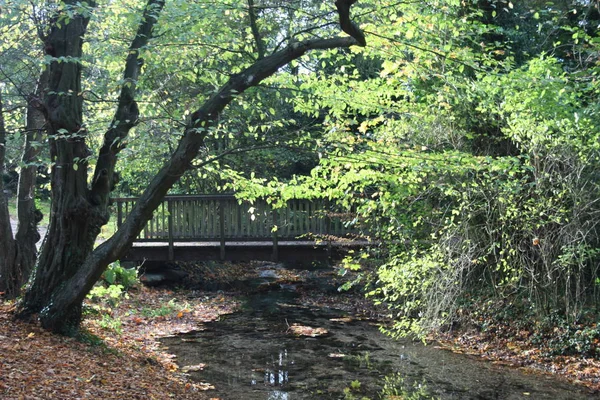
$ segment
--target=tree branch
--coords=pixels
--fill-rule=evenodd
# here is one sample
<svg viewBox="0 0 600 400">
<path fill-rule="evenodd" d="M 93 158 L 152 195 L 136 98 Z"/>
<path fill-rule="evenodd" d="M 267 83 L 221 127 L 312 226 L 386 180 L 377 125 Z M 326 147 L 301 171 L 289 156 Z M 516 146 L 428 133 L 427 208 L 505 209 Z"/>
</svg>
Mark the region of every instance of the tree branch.
<svg viewBox="0 0 600 400">
<path fill-rule="evenodd" d="M 362 46 L 366 46 L 366 40 L 364 35 L 356 23 L 352 22 L 350 18 L 350 7 L 358 0 L 337 0 L 335 4 L 337 8 L 340 21 L 340 25 L 342 30 L 346 33 L 352 37 Z"/>
<path fill-rule="evenodd" d="M 153 29 L 164 6 L 164 0 L 148 0 L 137 33 L 130 46 L 126 60 L 123 81 L 116 111 L 110 127 L 104 136 L 104 141 L 100 150 L 92 182 L 99 182 L 99 178 L 108 179 L 109 185 L 100 185 L 94 184 L 89 197 L 95 205 L 107 206 L 110 190 L 114 186 L 110 183 L 114 180 L 114 170 L 116 162 L 116 156 L 122 148 L 121 141 L 127 136 L 130 129 L 138 123 L 139 111 L 135 97 L 137 90 L 137 83 L 143 62 L 139 54 L 140 50 L 146 46 L 151 38 Z"/>
<path fill-rule="evenodd" d="M 251 30 L 256 43 L 256 46 L 258 55 L 257 59 L 261 59 L 265 57 L 266 50 L 265 49 L 265 44 L 260 33 L 257 22 L 256 9 L 254 4 L 254 0 L 248 0 L 249 16 Z"/>
</svg>

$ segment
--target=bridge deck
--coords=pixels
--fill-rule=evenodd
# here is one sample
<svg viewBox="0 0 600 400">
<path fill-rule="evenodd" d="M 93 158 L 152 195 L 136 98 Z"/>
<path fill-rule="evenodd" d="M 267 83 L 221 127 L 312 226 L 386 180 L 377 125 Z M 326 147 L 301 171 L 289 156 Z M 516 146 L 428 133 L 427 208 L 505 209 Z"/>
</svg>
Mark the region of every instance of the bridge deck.
<svg viewBox="0 0 600 400">
<path fill-rule="evenodd" d="M 374 243 L 364 240 L 345 242 L 286 241 L 278 243 L 276 248 L 270 242 L 260 241 L 226 242 L 224 248 L 220 242 L 175 242 L 171 248 L 167 242 L 136 242 L 121 261 L 146 262 L 165 262 L 170 260 L 185 261 L 211 260 L 244 261 L 253 260 L 278 261 L 306 265 L 315 262 L 325 262 L 331 259 L 339 259 L 352 248 L 370 246 Z"/>
</svg>

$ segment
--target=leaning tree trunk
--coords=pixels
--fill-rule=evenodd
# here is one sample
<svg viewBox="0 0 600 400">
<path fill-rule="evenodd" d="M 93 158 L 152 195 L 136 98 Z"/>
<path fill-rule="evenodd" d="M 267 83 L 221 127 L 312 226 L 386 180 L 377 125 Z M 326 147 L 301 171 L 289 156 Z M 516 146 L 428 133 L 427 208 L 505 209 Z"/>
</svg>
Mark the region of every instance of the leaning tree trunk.
<svg viewBox="0 0 600 400">
<path fill-rule="evenodd" d="M 55 96 L 47 101 L 51 131 L 56 137 L 53 143 L 53 192 L 58 191 L 53 200 L 53 214 L 47 239 L 35 277 L 20 306 L 19 317 L 40 311 L 40 319 L 44 328 L 60 333 L 72 333 L 80 321 L 82 301 L 108 265 L 122 256 L 145 225 L 168 191 L 190 166 L 203 144 L 207 130 L 217 121 L 222 111 L 235 97 L 275 73 L 283 66 L 312 50 L 322 50 L 366 44 L 364 35 L 349 18 L 350 6 L 357 0 L 337 0 L 336 4 L 342 29 L 351 36 L 309 40 L 294 43 L 286 48 L 259 60 L 241 73 L 234 76 L 201 107 L 192 114 L 177 148 L 169 160 L 151 182 L 124 223 L 113 236 L 90 253 L 91 247 L 106 214 L 95 211 L 94 203 L 105 211 L 110 189 L 108 183 L 114 172 L 114 160 L 120 148 L 115 142 L 129 130 L 126 126 L 121 130 L 109 130 L 105 136 L 105 144 L 100 152 L 92 188 L 89 192 L 77 171 L 85 170 L 84 164 L 78 169 L 68 162 L 75 157 L 80 157 L 85 148 L 79 146 L 77 137 L 67 140 L 58 138 L 61 129 L 71 133 L 80 133 L 80 106 L 74 97 L 62 99 Z M 132 84 L 132 80 L 122 89 L 117 116 L 120 112 L 137 116 L 137 107 L 130 92 L 124 89 Z M 83 30 L 76 32 L 62 32 L 60 36 L 72 38 L 70 51 L 79 56 L 81 49 L 80 39 L 85 29 L 83 22 Z M 58 83 L 80 81 L 71 79 L 78 71 L 71 71 L 74 75 L 61 75 L 66 72 L 53 63 L 59 75 Z M 61 87 L 52 90 L 53 74 L 50 73 L 50 90 L 78 93 L 78 87 Z M 130 64 L 128 56 L 125 75 L 133 64 L 138 65 L 133 71 L 136 77 L 139 72 L 139 63 Z M 53 27 L 51 33 L 68 30 L 72 22 L 61 28 Z M 63 106 L 76 107 L 79 113 L 74 113 L 71 107 L 62 109 L 61 101 L 74 102 Z M 157 2 L 149 0 L 149 5 Z M 62 118 L 52 118 L 56 114 Z"/>
</svg>

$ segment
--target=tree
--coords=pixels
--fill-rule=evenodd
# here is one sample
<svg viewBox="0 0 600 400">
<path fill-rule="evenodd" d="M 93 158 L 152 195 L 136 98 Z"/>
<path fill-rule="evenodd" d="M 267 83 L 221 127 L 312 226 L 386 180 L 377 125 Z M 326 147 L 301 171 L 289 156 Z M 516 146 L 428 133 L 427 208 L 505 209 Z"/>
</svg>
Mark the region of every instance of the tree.
<svg viewBox="0 0 600 400">
<path fill-rule="evenodd" d="M 587 312 L 600 304 L 598 267 L 600 261 L 599 208 L 600 187 L 598 177 L 600 115 L 598 111 L 598 32 L 588 32 L 588 24 L 597 14 L 597 2 L 558 2 L 592 9 L 578 22 L 561 25 L 563 13 L 549 5 L 533 9 L 517 2 L 440 0 L 436 9 L 425 3 L 407 3 L 397 7 L 396 16 L 380 26 L 361 56 L 382 61 L 378 72 L 366 79 L 354 69 L 327 75 L 310 75 L 302 87 L 312 95 L 295 97 L 299 108 L 308 112 L 326 109 L 327 132 L 321 142 L 324 156 L 309 178 L 299 179 L 294 190 L 334 199 L 357 210 L 357 222 L 382 243 L 375 252 L 362 254 L 370 261 L 375 255 L 376 275 L 371 294 L 391 308 L 398 321 L 391 331 L 398 334 L 426 333 L 449 326 L 457 320 L 457 309 L 489 296 L 495 304 L 521 303 L 523 313 L 536 313 L 571 322 L 584 320 Z M 535 32 L 541 33 L 525 35 L 516 42 L 497 40 L 520 29 Z M 544 32 L 561 32 L 561 42 L 549 43 Z M 348 57 L 338 57 L 337 65 L 349 62 Z M 523 15 L 529 26 L 523 27 Z"/>
<path fill-rule="evenodd" d="M 18 11 L 13 13 L 9 12 L 2 16 L 6 23 L 2 29 L 3 36 L 8 36 L 8 32 L 16 26 L 22 26 L 20 41 L 15 43 L 6 42 L 0 49 L 0 57 L 3 66 L 0 70 L 0 76 L 13 85 L 13 91 L 22 102 L 9 101 L 13 111 L 25 109 L 25 126 L 21 128 L 21 123 L 12 117 L 10 123 L 5 123 L 4 112 L 0 121 L 1 138 L 0 175 L 4 179 L 4 173 L 7 144 L 7 125 L 20 132 L 25 139 L 19 167 L 20 171 L 17 192 L 17 217 L 18 223 L 14 239 L 8 211 L 8 206 L 4 193 L 3 182 L 0 183 L 2 198 L 0 205 L 0 225 L 3 232 L 0 238 L 2 261 L 0 265 L 0 291 L 8 298 L 13 298 L 18 295 L 22 286 L 27 280 L 35 264 L 37 251 L 36 244 L 40 237 L 37 231 L 37 224 L 41 219 L 41 212 L 35 208 L 35 193 L 37 170 L 37 158 L 41 150 L 41 140 L 45 122 L 40 108 L 48 75 L 42 71 L 38 81 L 33 74 L 37 71 L 34 62 L 26 50 L 32 43 L 36 35 L 29 35 L 28 31 L 36 31 L 29 22 Z M 19 60 L 19 63 L 10 63 L 9 60 Z"/>
<path fill-rule="evenodd" d="M 261 38 L 256 19 L 255 2 L 249 2 L 251 28 L 258 56 L 250 65 L 242 65 L 240 69 L 188 117 L 176 149 L 149 184 L 125 222 L 111 238 L 94 249 L 94 241 L 109 217 L 109 197 L 116 180 L 115 168 L 119 152 L 124 148 L 127 135 L 139 122 L 140 114 L 137 100 L 145 50 L 157 27 L 166 2 L 162 0 L 149 0 L 143 9 L 135 35 L 129 47 L 116 109 L 96 159 L 92 178 L 87 182 L 91 156 L 88 144 L 89 137 L 84 118 L 82 75 L 86 30 L 96 11 L 96 2 L 67 1 L 51 3 L 46 15 L 45 26 L 38 26 L 43 41 L 47 79 L 39 79 L 44 83 L 41 110 L 44 116 L 51 160 L 52 209 L 48 233 L 25 293 L 18 305 L 18 317 L 27 318 L 38 313 L 43 326 L 55 332 L 72 333 L 77 330 L 81 317 L 81 305 L 84 298 L 109 263 L 122 256 L 148 220 L 167 192 L 190 166 L 226 106 L 249 88 L 257 85 L 287 64 L 313 50 L 323 50 L 366 45 L 365 37 L 357 25 L 350 20 L 350 8 L 357 0 L 339 0 L 335 2 L 340 27 L 350 36 L 287 40 L 287 45 L 275 47 L 271 54 L 267 54 L 266 42 Z M 10 231 L 6 215 L 0 214 L 2 233 Z M 12 247 L 4 245 L 0 259 L 11 258 Z"/>
</svg>

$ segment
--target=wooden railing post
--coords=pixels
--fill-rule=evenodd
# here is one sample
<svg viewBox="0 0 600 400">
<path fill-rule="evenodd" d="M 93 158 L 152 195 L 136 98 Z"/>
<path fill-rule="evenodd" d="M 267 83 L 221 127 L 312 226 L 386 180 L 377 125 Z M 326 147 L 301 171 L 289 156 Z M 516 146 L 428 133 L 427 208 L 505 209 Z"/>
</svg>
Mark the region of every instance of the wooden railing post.
<svg viewBox="0 0 600 400">
<path fill-rule="evenodd" d="M 271 207 L 272 216 L 273 224 L 272 229 L 273 245 L 272 260 L 273 262 L 277 262 L 279 258 L 278 255 L 278 228 L 279 230 L 278 221 L 278 209 Z"/>
<path fill-rule="evenodd" d="M 169 243 L 168 254 L 169 261 L 173 261 L 174 259 L 174 250 L 173 227 L 173 209 L 171 200 L 167 199 L 168 211 L 168 239 Z"/>
<path fill-rule="evenodd" d="M 331 259 L 332 253 L 331 229 L 331 221 L 329 205 L 330 205 L 328 200 L 324 200 L 323 205 L 324 205 L 325 217 L 325 232 L 327 240 L 327 255 L 328 259 Z"/>
<path fill-rule="evenodd" d="M 220 232 L 220 260 L 223 261 L 225 260 L 225 230 L 224 205 L 225 201 L 221 198 L 219 201 L 219 210 Z"/>
<path fill-rule="evenodd" d="M 118 200 L 117 201 L 117 230 L 122 225 L 122 221 L 123 217 L 122 212 L 122 201 Z"/>
</svg>

